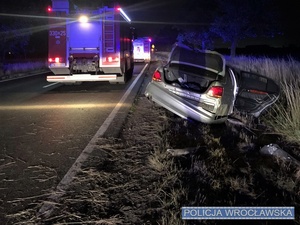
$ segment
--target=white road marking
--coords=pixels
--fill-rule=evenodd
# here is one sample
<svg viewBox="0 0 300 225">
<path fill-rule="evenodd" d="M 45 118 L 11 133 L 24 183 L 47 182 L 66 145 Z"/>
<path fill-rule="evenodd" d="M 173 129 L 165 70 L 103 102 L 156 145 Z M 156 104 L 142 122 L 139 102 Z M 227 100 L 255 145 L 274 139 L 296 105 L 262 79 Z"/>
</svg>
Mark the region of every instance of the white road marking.
<svg viewBox="0 0 300 225">
<path fill-rule="evenodd" d="M 55 85 L 59 83 L 56 82 L 54 83 L 52 83 L 48 85 L 43 86 L 43 88 L 47 88 Z"/>
<path fill-rule="evenodd" d="M 112 122 L 114 118 L 132 90 L 143 73 L 148 65 L 147 63 L 143 69 L 134 81 L 127 90 L 120 100 L 101 126 L 93 137 L 79 156 L 60 182 L 57 186 L 55 192 L 50 195 L 48 200 L 44 201 L 44 202 L 37 214 L 38 217 L 42 217 L 46 218 L 50 216 L 58 201 L 60 197 L 64 195 L 70 184 L 73 180 L 75 176 L 80 169 L 82 165 L 93 151 L 96 144 L 98 138 L 102 136 L 106 131 Z"/>
</svg>

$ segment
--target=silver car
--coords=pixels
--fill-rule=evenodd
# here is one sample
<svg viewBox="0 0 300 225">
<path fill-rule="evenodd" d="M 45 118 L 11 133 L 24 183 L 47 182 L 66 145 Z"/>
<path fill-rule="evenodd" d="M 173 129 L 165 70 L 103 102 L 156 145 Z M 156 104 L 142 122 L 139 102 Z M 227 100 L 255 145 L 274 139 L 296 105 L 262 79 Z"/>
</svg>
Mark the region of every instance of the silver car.
<svg viewBox="0 0 300 225">
<path fill-rule="evenodd" d="M 170 54 L 167 64 L 156 69 L 152 77 L 152 81 L 148 84 L 145 91 L 145 95 L 154 102 L 181 117 L 187 119 L 191 119 L 209 124 L 222 123 L 226 121 L 228 116 L 233 113 L 234 108 L 238 110 L 258 117 L 262 111 L 275 102 L 279 96 L 279 86 L 271 79 L 261 75 L 243 71 L 239 71 L 233 68 L 226 66 L 225 58 L 219 53 L 212 51 L 205 51 L 195 50 L 180 44 L 175 44 Z"/>
</svg>

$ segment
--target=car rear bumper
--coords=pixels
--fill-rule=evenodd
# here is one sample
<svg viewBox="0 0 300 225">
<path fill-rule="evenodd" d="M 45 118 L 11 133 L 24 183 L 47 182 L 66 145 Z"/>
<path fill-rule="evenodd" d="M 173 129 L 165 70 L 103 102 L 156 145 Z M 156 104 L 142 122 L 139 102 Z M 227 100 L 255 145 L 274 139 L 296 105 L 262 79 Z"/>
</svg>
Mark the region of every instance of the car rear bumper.
<svg viewBox="0 0 300 225">
<path fill-rule="evenodd" d="M 146 97 L 147 97 L 154 102 L 172 112 L 182 118 L 187 119 L 192 119 L 203 123 L 210 124 L 216 124 L 223 123 L 227 120 L 227 116 L 219 117 L 214 113 L 208 111 L 197 105 L 191 103 L 185 99 L 175 94 L 171 93 L 166 94 L 166 89 L 160 86 L 150 82 L 147 86 L 145 92 Z"/>
</svg>

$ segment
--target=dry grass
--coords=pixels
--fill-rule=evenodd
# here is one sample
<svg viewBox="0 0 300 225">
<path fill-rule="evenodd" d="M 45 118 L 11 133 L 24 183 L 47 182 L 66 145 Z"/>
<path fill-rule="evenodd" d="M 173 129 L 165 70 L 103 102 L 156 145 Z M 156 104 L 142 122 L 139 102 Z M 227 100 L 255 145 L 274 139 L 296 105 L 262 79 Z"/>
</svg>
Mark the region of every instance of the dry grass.
<svg viewBox="0 0 300 225">
<path fill-rule="evenodd" d="M 288 141 L 300 143 L 300 97 L 299 99 L 300 93 L 300 84 L 299 79 L 295 79 L 289 83 L 285 80 L 281 83 L 283 95 L 280 100 L 271 110 L 272 114 L 270 115 L 271 119 L 269 123 L 274 129 L 278 133 L 282 134 Z"/>
<path fill-rule="evenodd" d="M 180 218 L 181 213 L 180 208 L 182 207 L 182 203 L 183 199 L 187 199 L 187 194 L 186 190 L 181 182 L 180 178 L 183 170 L 178 167 L 174 160 L 171 156 L 166 150 L 169 146 L 169 131 L 168 132 L 169 126 L 165 127 L 166 133 L 162 133 L 161 145 L 157 148 L 155 148 L 153 152 L 149 157 L 149 166 L 153 169 L 158 172 L 162 179 L 162 180 L 155 185 L 155 191 L 159 200 L 160 207 L 164 212 L 159 220 L 150 224 L 159 224 L 164 225 L 175 224 L 173 225 L 185 224 Z M 168 121 L 168 117 L 164 117 L 165 121 Z"/>
<path fill-rule="evenodd" d="M 266 57 L 255 57 L 241 56 L 236 57 L 227 59 L 227 63 L 231 65 L 246 71 L 252 72 L 268 76 L 276 81 L 280 84 L 282 81 L 287 80 L 287 81 L 291 78 L 295 78 L 299 77 L 300 66 L 300 62 L 290 57 L 286 59 L 281 58 L 277 58 L 273 59 Z"/>
<path fill-rule="evenodd" d="M 299 169 L 297 166 L 272 157 L 263 157 L 257 153 L 261 146 L 257 145 L 256 140 L 248 130 L 243 127 L 236 127 L 235 130 L 229 126 L 223 128 L 211 126 L 208 133 L 206 125 L 198 124 L 197 129 L 193 125 L 187 126 L 183 122 L 177 121 L 171 125 L 173 132 L 169 135 L 175 140 L 179 139 L 187 143 L 191 142 L 186 134 L 193 132 L 197 143 L 201 146 L 195 154 L 182 157 L 177 161 L 185 171 L 179 179 L 182 180 L 183 188 L 186 193 L 187 199 L 182 201 L 182 206 L 285 206 L 289 205 L 297 208 L 300 204 Z M 185 221 L 189 224 L 220 224 L 213 221 Z M 300 219 L 298 214 L 296 221 L 285 222 L 287 224 L 299 224 Z M 259 221 L 257 224 L 278 224 L 275 222 Z M 241 221 L 231 221 L 231 224 L 239 224 Z M 175 128 L 181 126 L 181 131 L 178 133 Z M 247 150 L 242 149 L 241 146 L 248 146 Z"/>
</svg>

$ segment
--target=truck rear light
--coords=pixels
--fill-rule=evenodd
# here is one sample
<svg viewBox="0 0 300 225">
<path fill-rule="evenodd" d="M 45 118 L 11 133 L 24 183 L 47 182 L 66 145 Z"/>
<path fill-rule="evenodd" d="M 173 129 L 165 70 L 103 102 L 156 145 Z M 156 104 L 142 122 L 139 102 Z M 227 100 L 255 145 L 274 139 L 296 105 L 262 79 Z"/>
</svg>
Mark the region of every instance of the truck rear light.
<svg viewBox="0 0 300 225">
<path fill-rule="evenodd" d="M 223 87 L 219 86 L 212 86 L 208 91 L 208 93 L 207 91 L 208 96 L 217 98 L 221 98 L 223 94 Z"/>
<path fill-rule="evenodd" d="M 154 81 L 161 82 L 161 73 L 157 70 L 156 69 L 152 77 L 153 82 Z"/>
<path fill-rule="evenodd" d="M 47 60 L 51 63 L 58 63 L 62 62 L 62 59 L 58 57 L 54 57 L 56 58 L 50 58 Z"/>
<path fill-rule="evenodd" d="M 115 62 L 119 62 L 119 57 L 114 57 L 108 56 L 110 57 L 106 57 L 106 62 L 110 62 L 108 63 Z"/>
</svg>

